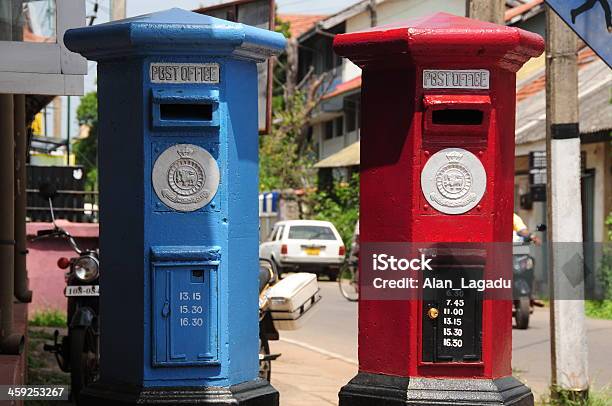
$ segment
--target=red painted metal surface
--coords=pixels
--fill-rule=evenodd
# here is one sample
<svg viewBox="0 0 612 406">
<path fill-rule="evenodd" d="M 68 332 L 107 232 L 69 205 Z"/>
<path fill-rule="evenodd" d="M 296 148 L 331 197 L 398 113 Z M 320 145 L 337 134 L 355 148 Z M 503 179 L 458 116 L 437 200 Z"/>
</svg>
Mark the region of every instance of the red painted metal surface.
<svg viewBox="0 0 612 406">
<path fill-rule="evenodd" d="M 514 166 L 515 72 L 531 57 L 540 55 L 545 47 L 541 36 L 515 28 L 500 26 L 443 13 L 430 16 L 360 32 L 337 35 L 334 41 L 334 51 L 362 67 L 361 180 L 360 237 L 362 242 L 510 242 L 512 233 Z M 359 305 L 359 371 L 404 376 L 495 378 L 511 374 L 511 301 L 485 300 L 483 304 L 483 329 L 482 362 L 428 363 L 421 361 L 421 328 L 422 310 L 420 301 L 384 301 L 362 300 Z M 484 165 L 487 175 L 486 191 L 479 205 L 463 215 L 447 215 L 430 208 L 421 191 L 420 172 L 430 155 L 447 147 L 460 147 L 474 153 Z M 490 71 L 490 90 L 422 89 L 422 69 L 486 69 Z M 431 110 L 448 107 L 482 109 L 485 118 L 482 124 L 463 128 L 431 123 Z"/>
</svg>

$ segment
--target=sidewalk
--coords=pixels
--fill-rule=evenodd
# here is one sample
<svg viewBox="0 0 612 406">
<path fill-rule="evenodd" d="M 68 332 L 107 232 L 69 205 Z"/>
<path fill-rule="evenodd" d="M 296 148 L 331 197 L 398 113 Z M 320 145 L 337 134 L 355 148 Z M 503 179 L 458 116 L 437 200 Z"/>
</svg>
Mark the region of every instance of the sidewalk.
<svg viewBox="0 0 612 406">
<path fill-rule="evenodd" d="M 281 393 L 280 406 L 338 405 L 338 393 L 341 387 L 357 374 L 357 365 L 350 362 L 325 355 L 298 345 L 282 341 L 272 341 L 271 346 L 271 352 L 283 354 L 272 364 L 272 385 Z"/>
</svg>

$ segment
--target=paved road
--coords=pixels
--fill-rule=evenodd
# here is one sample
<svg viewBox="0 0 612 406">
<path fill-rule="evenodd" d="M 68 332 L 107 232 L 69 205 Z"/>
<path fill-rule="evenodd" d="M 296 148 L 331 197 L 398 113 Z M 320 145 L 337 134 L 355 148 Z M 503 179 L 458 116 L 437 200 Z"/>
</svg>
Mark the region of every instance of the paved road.
<svg viewBox="0 0 612 406">
<path fill-rule="evenodd" d="M 357 362 L 357 305 L 342 298 L 335 283 L 320 281 L 323 297 L 318 310 L 302 329 L 294 331 L 283 331 L 280 336 L 287 342 L 300 345 L 304 348 L 318 351 L 324 355 L 336 357 L 349 362 Z M 538 397 L 546 393 L 550 378 L 549 332 L 548 309 L 538 309 L 534 313 L 528 330 L 513 330 L 513 367 L 515 374 L 529 385 Z M 612 321 L 588 319 L 587 324 L 589 351 L 589 363 L 591 379 L 597 387 L 612 384 Z"/>
</svg>

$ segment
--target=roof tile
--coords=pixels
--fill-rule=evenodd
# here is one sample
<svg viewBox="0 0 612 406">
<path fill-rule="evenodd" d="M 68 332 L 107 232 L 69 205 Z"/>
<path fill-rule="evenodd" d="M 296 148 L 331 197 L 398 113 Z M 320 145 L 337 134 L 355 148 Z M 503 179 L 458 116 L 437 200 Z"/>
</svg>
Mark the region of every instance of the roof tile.
<svg viewBox="0 0 612 406">
<path fill-rule="evenodd" d="M 293 38 L 298 38 L 302 34 L 310 30 L 316 23 L 327 17 L 323 15 L 293 14 L 279 14 L 278 17 L 281 20 L 290 23 L 290 33 Z"/>
</svg>

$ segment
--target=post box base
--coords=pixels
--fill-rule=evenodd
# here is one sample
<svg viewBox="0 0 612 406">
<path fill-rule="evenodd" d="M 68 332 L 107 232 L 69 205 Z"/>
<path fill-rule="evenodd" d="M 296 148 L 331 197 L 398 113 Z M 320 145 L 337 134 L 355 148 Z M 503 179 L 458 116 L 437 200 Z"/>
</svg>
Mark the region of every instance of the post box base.
<svg viewBox="0 0 612 406">
<path fill-rule="evenodd" d="M 339 406 L 403 406 L 407 405 L 430 406 L 459 405 L 466 406 L 499 406 L 503 405 L 522 406 L 534 406 L 534 398 L 530 389 L 512 376 L 495 379 L 440 379 L 413 377 L 404 377 L 365 373 L 361 372 L 339 391 Z"/>
<path fill-rule="evenodd" d="M 90 385 L 80 392 L 79 403 L 90 406 L 100 406 L 115 405 L 119 406 L 156 404 L 173 405 L 210 405 L 221 406 L 225 405 L 240 406 L 279 406 L 279 393 L 266 381 L 259 379 L 228 387 L 143 387 L 125 384 L 112 384 L 97 382 Z"/>
</svg>

